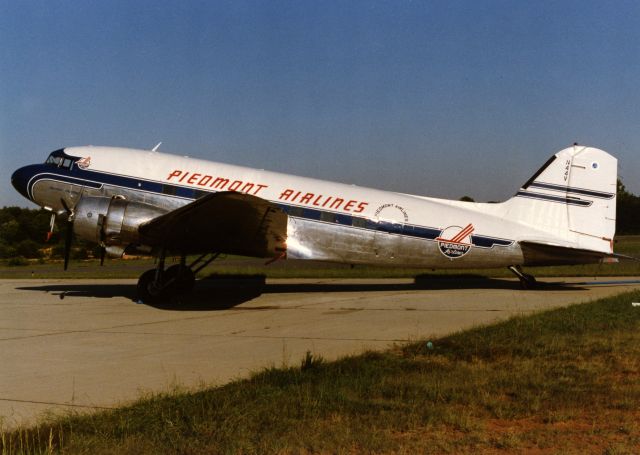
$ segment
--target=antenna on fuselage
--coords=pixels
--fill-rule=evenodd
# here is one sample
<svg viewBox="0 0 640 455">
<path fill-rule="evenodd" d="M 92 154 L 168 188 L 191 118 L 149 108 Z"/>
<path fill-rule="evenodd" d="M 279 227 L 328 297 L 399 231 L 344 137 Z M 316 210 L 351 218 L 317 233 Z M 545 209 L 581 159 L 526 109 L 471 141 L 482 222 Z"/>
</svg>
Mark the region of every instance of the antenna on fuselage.
<svg viewBox="0 0 640 455">
<path fill-rule="evenodd" d="M 163 142 L 159 142 L 155 147 L 153 147 L 151 151 L 154 152 L 156 152 L 162 143 Z"/>
</svg>

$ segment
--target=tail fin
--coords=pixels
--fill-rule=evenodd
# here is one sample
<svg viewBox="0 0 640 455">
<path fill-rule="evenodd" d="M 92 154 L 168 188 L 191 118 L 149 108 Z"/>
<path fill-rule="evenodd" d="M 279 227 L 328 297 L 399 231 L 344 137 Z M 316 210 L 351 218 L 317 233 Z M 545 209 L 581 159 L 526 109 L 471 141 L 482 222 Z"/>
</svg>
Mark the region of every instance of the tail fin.
<svg viewBox="0 0 640 455">
<path fill-rule="evenodd" d="M 569 243 L 574 247 L 608 253 L 612 253 L 613 239 L 615 232 L 617 172 L 617 160 L 606 152 L 595 148 L 575 145 L 559 152 L 549 159 L 546 164 L 526 182 L 513 198 L 505 203 L 509 219 L 528 225 Z"/>
</svg>

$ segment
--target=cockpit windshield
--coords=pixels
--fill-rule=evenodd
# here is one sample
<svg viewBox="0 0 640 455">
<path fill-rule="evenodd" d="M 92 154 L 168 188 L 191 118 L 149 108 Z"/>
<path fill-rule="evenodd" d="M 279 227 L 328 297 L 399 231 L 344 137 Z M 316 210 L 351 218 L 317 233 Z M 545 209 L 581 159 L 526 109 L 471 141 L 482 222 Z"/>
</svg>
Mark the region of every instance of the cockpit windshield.
<svg viewBox="0 0 640 455">
<path fill-rule="evenodd" d="M 51 153 L 45 162 L 46 164 L 67 169 L 71 169 L 72 165 L 75 160 L 68 156 L 64 154 L 64 149 L 60 149 Z"/>
<path fill-rule="evenodd" d="M 54 165 L 57 167 L 58 166 L 62 163 L 63 158 L 59 156 L 56 156 L 50 155 L 47 159 L 45 163 L 45 164 L 49 164 Z"/>
</svg>

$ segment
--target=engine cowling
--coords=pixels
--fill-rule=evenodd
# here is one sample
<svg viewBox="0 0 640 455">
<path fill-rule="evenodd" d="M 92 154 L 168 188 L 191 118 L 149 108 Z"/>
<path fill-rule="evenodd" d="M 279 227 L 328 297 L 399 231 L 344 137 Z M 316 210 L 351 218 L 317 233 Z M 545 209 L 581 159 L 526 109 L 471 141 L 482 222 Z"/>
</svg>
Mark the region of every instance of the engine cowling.
<svg viewBox="0 0 640 455">
<path fill-rule="evenodd" d="M 118 196 L 110 198 L 89 196 L 81 198 L 74 210 L 73 230 L 76 235 L 86 240 L 97 242 L 105 246 L 124 246 L 137 243 L 139 239 L 138 228 L 141 224 L 166 213 L 164 209 L 144 203 L 129 201 Z"/>
</svg>

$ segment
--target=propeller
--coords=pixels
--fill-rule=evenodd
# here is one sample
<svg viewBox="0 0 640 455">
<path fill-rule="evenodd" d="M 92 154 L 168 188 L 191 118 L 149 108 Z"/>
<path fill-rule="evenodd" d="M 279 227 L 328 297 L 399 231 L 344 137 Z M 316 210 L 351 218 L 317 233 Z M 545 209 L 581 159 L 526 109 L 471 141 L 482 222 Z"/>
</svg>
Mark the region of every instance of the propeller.
<svg viewBox="0 0 640 455">
<path fill-rule="evenodd" d="M 100 237 L 100 241 L 99 245 L 100 249 L 100 266 L 103 266 L 104 264 L 105 257 L 106 253 L 106 237 L 104 224 L 105 220 L 101 215 L 99 218 L 99 223 L 100 229 L 99 233 Z"/>
<path fill-rule="evenodd" d="M 65 200 L 62 197 L 60 200 L 63 207 L 68 216 L 67 217 L 67 225 L 64 248 L 64 270 L 67 271 L 70 256 L 72 240 L 73 240 L 73 229 L 74 213 L 72 209 L 68 206 Z"/>
<path fill-rule="evenodd" d="M 54 211 L 51 215 L 50 222 L 50 226 L 49 230 L 46 235 L 46 239 L 45 242 L 49 242 L 52 238 L 55 225 L 56 214 Z"/>
<path fill-rule="evenodd" d="M 104 264 L 105 257 L 106 253 L 106 247 L 102 246 L 100 246 L 100 266 L 103 266 Z"/>
</svg>

